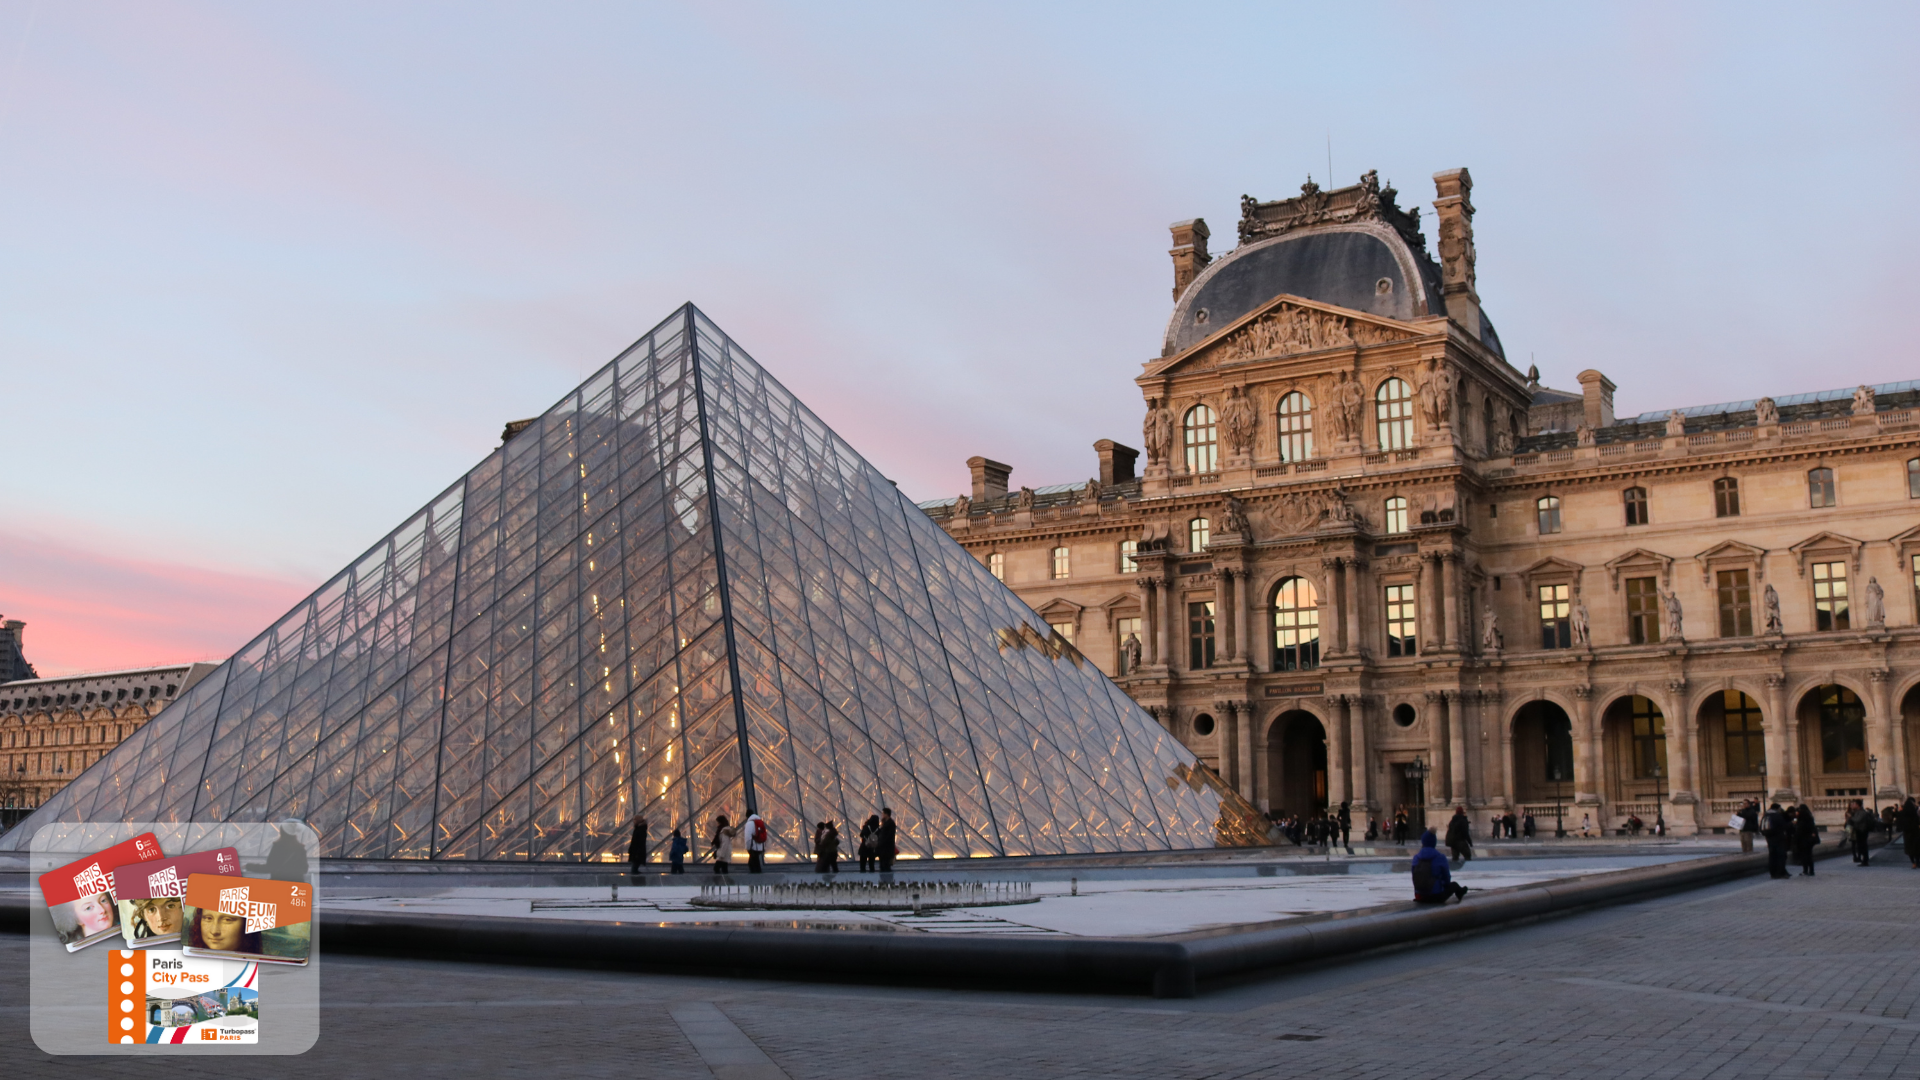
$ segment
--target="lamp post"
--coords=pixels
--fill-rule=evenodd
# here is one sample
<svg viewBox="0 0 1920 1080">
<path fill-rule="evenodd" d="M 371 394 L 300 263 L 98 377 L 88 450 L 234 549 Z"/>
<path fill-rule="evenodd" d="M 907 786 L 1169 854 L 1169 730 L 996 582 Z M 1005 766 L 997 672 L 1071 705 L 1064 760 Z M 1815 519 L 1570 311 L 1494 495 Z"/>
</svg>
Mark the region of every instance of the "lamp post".
<svg viewBox="0 0 1920 1080">
<path fill-rule="evenodd" d="M 1869 779 L 1870 796 L 1874 803 L 1873 811 L 1875 816 L 1878 817 L 1877 774 L 1877 755 L 1869 755 L 1867 760 Z"/>
<path fill-rule="evenodd" d="M 1555 835 L 1557 839 L 1564 839 L 1566 835 L 1563 818 L 1562 808 L 1564 775 L 1557 762 L 1551 769 L 1551 778 L 1555 784 L 1556 790 L 1556 824 Z"/>
<path fill-rule="evenodd" d="M 1663 814 L 1664 792 L 1662 782 L 1663 766 L 1657 761 L 1652 768 L 1652 773 L 1656 783 L 1656 811 L 1655 836 L 1664 836 L 1664 819 Z"/>
<path fill-rule="evenodd" d="M 1425 780 L 1431 769 L 1418 755 L 1412 762 L 1403 766 L 1403 771 L 1414 797 L 1415 807 L 1419 818 L 1418 825 L 1423 832 L 1426 826 L 1426 798 L 1424 788 Z"/>
</svg>

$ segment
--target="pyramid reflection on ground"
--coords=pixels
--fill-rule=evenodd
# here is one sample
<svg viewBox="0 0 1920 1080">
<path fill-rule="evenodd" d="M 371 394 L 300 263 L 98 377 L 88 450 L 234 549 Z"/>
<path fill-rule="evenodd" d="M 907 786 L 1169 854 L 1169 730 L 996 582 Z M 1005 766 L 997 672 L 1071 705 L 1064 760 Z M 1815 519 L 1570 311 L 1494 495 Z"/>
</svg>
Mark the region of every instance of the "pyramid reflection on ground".
<svg viewBox="0 0 1920 1080">
<path fill-rule="evenodd" d="M 757 806 L 774 831 L 770 854 L 807 858 L 813 821 L 836 819 L 844 837 L 885 804 L 899 820 L 902 855 L 926 858 L 1211 847 L 1221 796 L 1187 780 L 1192 756 L 690 304 L 602 369 L 0 840 L 20 848 L 42 821 L 309 820 L 332 858 L 583 861 L 623 855 L 636 808 L 647 816 L 657 845 L 675 825 L 710 836 L 713 817 Z"/>
</svg>

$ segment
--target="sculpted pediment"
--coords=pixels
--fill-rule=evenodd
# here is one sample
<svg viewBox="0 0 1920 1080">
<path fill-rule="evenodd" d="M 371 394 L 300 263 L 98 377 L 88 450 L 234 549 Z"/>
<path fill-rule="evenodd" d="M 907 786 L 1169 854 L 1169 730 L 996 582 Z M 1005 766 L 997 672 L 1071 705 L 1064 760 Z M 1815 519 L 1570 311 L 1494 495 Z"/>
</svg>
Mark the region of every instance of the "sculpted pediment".
<svg viewBox="0 0 1920 1080">
<path fill-rule="evenodd" d="M 1611 587 L 1618 592 L 1621 572 L 1638 569 L 1657 571 L 1661 587 L 1669 587 L 1672 558 L 1668 556 L 1641 548 L 1635 548 L 1605 563 Z"/>
<path fill-rule="evenodd" d="M 1314 352 L 1328 349 L 1365 347 L 1418 338 L 1424 333 L 1416 326 L 1284 295 L 1243 317 L 1220 333 L 1186 351 L 1149 366 L 1147 375 L 1163 375 L 1177 367 L 1200 368 Z"/>
<path fill-rule="evenodd" d="M 1824 531 L 1791 546 L 1788 550 L 1795 555 L 1798 575 L 1804 577 L 1809 556 L 1816 555 L 1840 556 L 1849 560 L 1855 574 L 1861 570 L 1861 556 L 1865 545 L 1862 541 L 1829 531 Z"/>
<path fill-rule="evenodd" d="M 1697 554 L 1694 558 L 1701 569 L 1703 584 L 1711 585 L 1715 564 L 1752 564 L 1756 569 L 1756 581 L 1764 581 L 1766 549 L 1735 540 L 1726 540 Z"/>
</svg>

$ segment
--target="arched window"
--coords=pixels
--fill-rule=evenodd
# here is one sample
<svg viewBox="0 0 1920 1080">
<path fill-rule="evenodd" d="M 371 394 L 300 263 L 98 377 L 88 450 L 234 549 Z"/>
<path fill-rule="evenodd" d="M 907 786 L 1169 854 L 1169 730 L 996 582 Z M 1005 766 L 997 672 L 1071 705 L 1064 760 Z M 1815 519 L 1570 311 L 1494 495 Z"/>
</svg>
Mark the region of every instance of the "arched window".
<svg viewBox="0 0 1920 1080">
<path fill-rule="evenodd" d="M 1626 489 L 1623 493 L 1623 500 L 1625 508 L 1625 524 L 1629 526 L 1645 525 L 1651 523 L 1646 489 L 1637 486 Z"/>
<path fill-rule="evenodd" d="M 1202 474 L 1218 472 L 1217 421 L 1215 412 L 1207 405 L 1196 405 L 1187 412 L 1184 427 L 1184 445 L 1188 472 Z"/>
<path fill-rule="evenodd" d="M 1720 703 L 1724 719 L 1727 774 L 1731 776 L 1757 776 L 1765 762 L 1764 730 L 1761 709 L 1750 696 L 1739 690 L 1722 690 Z"/>
<path fill-rule="evenodd" d="M 1545 496 L 1536 501 L 1538 528 L 1541 536 L 1561 533 L 1561 513 L 1560 500 L 1554 496 Z"/>
<path fill-rule="evenodd" d="M 1407 501 L 1404 497 L 1394 496 L 1384 501 L 1384 530 L 1388 535 L 1408 532 Z"/>
<path fill-rule="evenodd" d="M 1281 461 L 1290 463 L 1310 460 L 1314 455 L 1312 412 L 1311 402 L 1304 393 L 1294 391 L 1285 395 L 1279 403 L 1277 428 Z"/>
<path fill-rule="evenodd" d="M 1866 739 L 1864 706 L 1850 689 L 1836 685 L 1828 685 L 1817 691 L 1824 773 L 1866 772 Z"/>
<path fill-rule="evenodd" d="M 1189 522 L 1189 550 L 1196 554 L 1205 551 L 1210 539 L 1210 524 L 1209 519 L 1202 517 L 1196 517 Z"/>
<path fill-rule="evenodd" d="M 1723 477 L 1715 480 L 1713 485 L 1716 517 L 1740 516 L 1740 505 L 1738 480 L 1731 477 Z"/>
<path fill-rule="evenodd" d="M 1414 445 L 1413 396 L 1409 384 L 1396 377 L 1387 379 L 1376 392 L 1376 416 L 1378 444 L 1381 451 L 1411 449 Z"/>
<path fill-rule="evenodd" d="M 1319 616 L 1317 592 L 1311 582 L 1301 577 L 1291 577 L 1281 582 L 1275 591 L 1272 604 L 1275 653 L 1273 667 L 1275 671 L 1307 670 L 1317 668 L 1320 650 Z"/>
<path fill-rule="evenodd" d="M 1831 468 L 1820 467 L 1809 471 L 1808 476 L 1809 504 L 1811 508 L 1825 508 L 1837 505 L 1837 495 L 1834 472 Z"/>
</svg>

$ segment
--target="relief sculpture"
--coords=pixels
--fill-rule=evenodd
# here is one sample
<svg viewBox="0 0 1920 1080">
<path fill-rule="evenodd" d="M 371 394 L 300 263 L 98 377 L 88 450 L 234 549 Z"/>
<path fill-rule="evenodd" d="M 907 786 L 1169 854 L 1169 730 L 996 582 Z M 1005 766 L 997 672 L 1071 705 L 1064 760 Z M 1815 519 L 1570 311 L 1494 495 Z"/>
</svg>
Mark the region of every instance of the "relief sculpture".
<svg viewBox="0 0 1920 1080">
<path fill-rule="evenodd" d="M 1371 323 L 1313 309 L 1284 304 L 1232 334 L 1218 348 L 1217 359 L 1227 361 L 1248 360 L 1335 348 L 1374 345 L 1400 339 L 1401 335 Z"/>
</svg>

